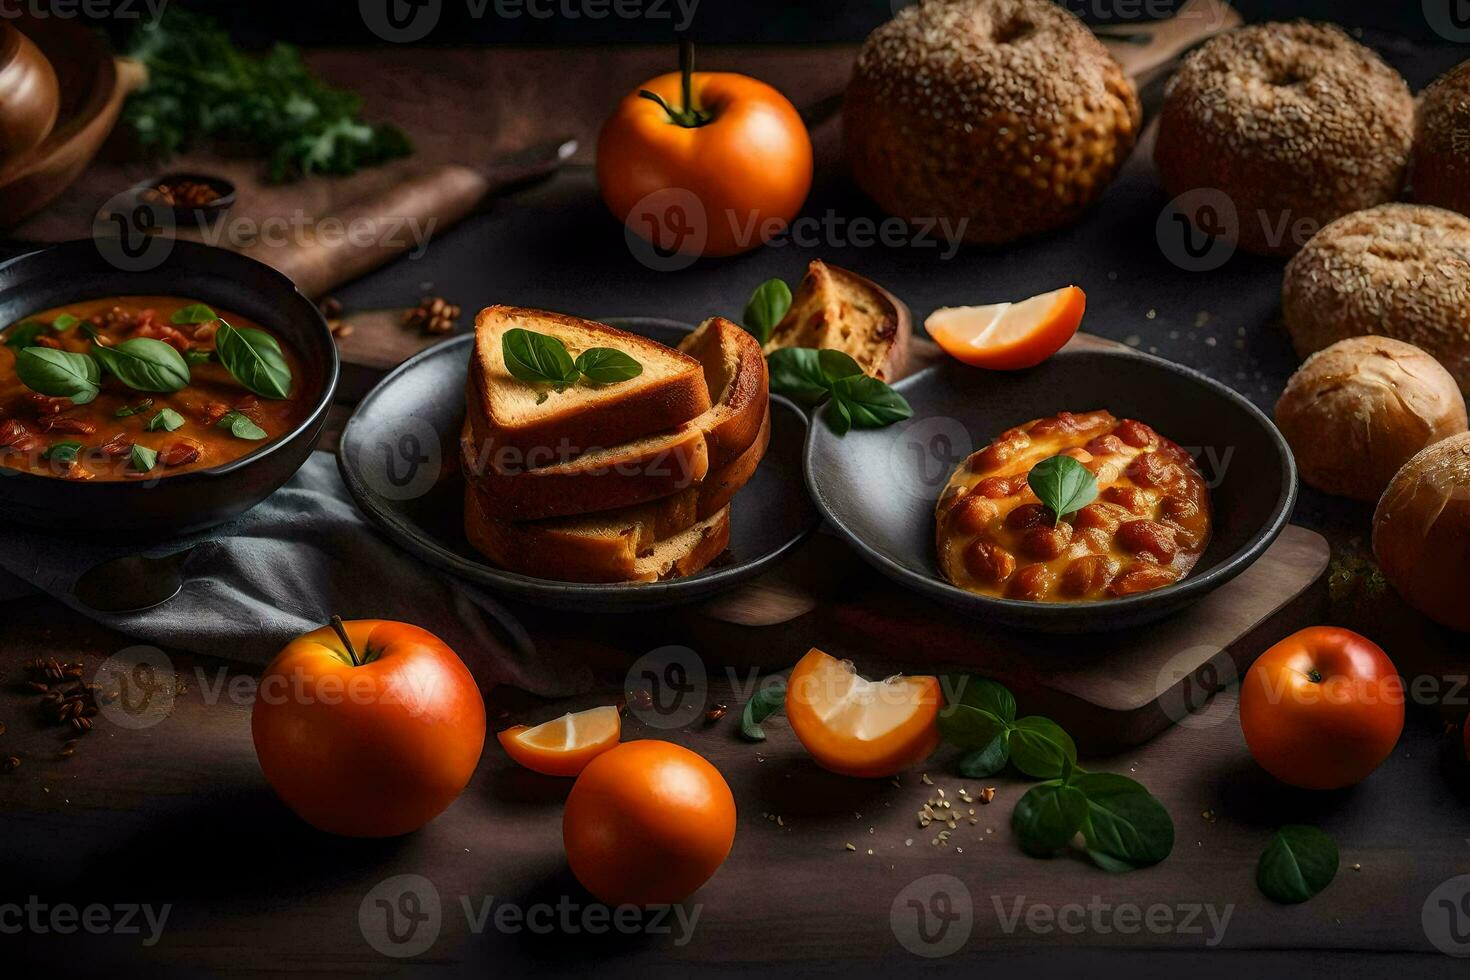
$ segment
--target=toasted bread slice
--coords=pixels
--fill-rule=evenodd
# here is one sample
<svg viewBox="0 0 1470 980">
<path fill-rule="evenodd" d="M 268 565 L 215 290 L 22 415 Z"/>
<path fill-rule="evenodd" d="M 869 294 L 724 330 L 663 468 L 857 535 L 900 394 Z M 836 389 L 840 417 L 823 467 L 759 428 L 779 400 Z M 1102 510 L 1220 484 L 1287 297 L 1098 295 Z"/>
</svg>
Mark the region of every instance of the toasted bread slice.
<svg viewBox="0 0 1470 980">
<path fill-rule="evenodd" d="M 473 379 L 468 385 L 467 445 L 463 449 L 468 477 L 478 482 L 487 516 L 506 521 L 523 521 L 604 511 L 646 502 L 686 489 L 741 458 L 758 438 L 768 407 L 768 375 L 759 345 L 749 333 L 724 318 L 712 318 L 690 335 L 681 345 L 698 359 L 713 407 L 681 427 L 605 449 L 586 452 L 564 462 L 553 449 L 535 448 L 524 454 L 487 445 Z"/>
<path fill-rule="evenodd" d="M 652 554 L 639 558 L 631 581 L 650 582 L 688 576 L 704 569 L 729 547 L 730 531 L 730 508 L 726 507 L 676 536 L 657 542 Z"/>
<path fill-rule="evenodd" d="M 657 541 L 676 535 L 725 508 L 758 468 L 769 441 L 769 417 L 751 446 L 719 471 L 712 470 L 697 488 L 690 488 L 662 499 L 613 511 L 528 522 L 503 521 L 488 516 L 484 501 L 472 499 L 482 493 L 473 481 L 466 481 L 466 513 L 478 508 L 475 547 L 498 565 L 547 579 L 594 582 L 625 581 L 634 578 L 636 561 L 651 554 Z"/>
<path fill-rule="evenodd" d="M 768 400 L 768 371 L 761 345 L 748 331 L 721 316 L 707 320 L 681 342 L 678 349 L 700 360 L 713 406 L 696 423 L 704 430 L 708 444 L 711 469 L 720 469 L 745 452 L 757 438 L 765 419 Z"/>
<path fill-rule="evenodd" d="M 906 305 L 876 283 L 842 268 L 813 259 L 793 298 L 791 307 L 773 331 L 764 352 L 789 347 L 836 349 L 850 354 L 866 373 L 887 381 L 900 377 L 906 364 L 912 329 L 912 316 Z"/>
<path fill-rule="evenodd" d="M 556 313 L 494 305 L 478 314 L 471 371 L 478 436 L 489 449 L 523 454 L 554 447 L 560 462 L 597 448 L 613 446 L 656 432 L 671 430 L 709 410 L 711 404 L 703 365 L 697 360 L 647 338 L 592 321 Z M 560 339 L 574 358 L 591 347 L 615 348 L 639 361 L 643 373 L 626 381 L 599 386 L 581 381 L 557 393 L 549 385 L 524 382 L 511 375 L 505 364 L 502 341 L 506 332 L 517 327 Z"/>
</svg>

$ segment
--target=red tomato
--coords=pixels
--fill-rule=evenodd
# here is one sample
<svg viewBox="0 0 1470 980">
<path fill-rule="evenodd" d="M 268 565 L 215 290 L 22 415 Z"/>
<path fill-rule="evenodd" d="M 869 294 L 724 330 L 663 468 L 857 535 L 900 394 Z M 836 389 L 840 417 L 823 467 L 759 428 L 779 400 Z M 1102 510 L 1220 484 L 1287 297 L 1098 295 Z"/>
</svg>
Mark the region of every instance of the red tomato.
<svg viewBox="0 0 1470 980">
<path fill-rule="evenodd" d="M 673 72 L 654 78 L 622 100 L 599 134 L 596 172 L 606 206 L 630 229 L 664 250 L 694 255 L 727 256 L 755 248 L 785 229 L 805 202 L 812 180 L 812 148 L 806 128 L 793 104 L 768 84 L 737 73 L 692 73 L 692 55 L 687 73 Z M 657 101 L 641 95 L 644 91 L 658 97 Z"/>
<path fill-rule="evenodd" d="M 429 822 L 458 797 L 477 766 L 486 733 L 484 704 L 477 684 L 457 655 L 433 634 L 415 626 L 391 621 L 365 620 L 342 623 L 353 650 L 352 654 L 330 626 L 299 637 L 282 650 L 263 675 L 252 713 L 252 736 L 265 778 L 288 807 L 316 828 L 349 837 L 382 837 L 408 833 Z"/>
<path fill-rule="evenodd" d="M 1248 747 L 1260 765 L 1283 782 L 1306 789 L 1334 789 L 1356 784 L 1374 771 L 1390 755 L 1403 729 L 1405 692 L 1396 668 L 1380 647 L 1351 630 L 1331 627 L 1310 627 L 1288 637 L 1267 650 L 1247 672 L 1240 694 L 1240 719 Z"/>
</svg>

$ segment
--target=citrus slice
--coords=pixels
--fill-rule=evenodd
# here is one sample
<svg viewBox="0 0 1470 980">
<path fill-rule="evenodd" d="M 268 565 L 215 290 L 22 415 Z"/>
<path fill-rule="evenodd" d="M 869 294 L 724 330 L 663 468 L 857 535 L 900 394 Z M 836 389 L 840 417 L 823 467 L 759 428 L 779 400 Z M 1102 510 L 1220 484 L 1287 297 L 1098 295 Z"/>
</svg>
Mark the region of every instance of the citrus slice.
<svg viewBox="0 0 1470 980">
<path fill-rule="evenodd" d="M 621 728 L 619 710 L 612 706 L 603 706 L 565 715 L 533 727 L 517 725 L 498 732 L 497 738 L 509 756 L 522 766 L 543 774 L 555 776 L 575 776 L 598 755 L 616 746 L 620 742 Z"/>
<path fill-rule="evenodd" d="M 874 778 L 891 776 L 927 758 L 938 745 L 937 715 L 941 706 L 940 685 L 933 676 L 894 676 L 878 682 L 860 677 L 851 661 L 839 660 L 813 648 L 795 666 L 788 684 L 785 707 L 791 729 L 820 766 L 843 775 Z"/>
<path fill-rule="evenodd" d="M 926 319 L 925 327 L 931 338 L 950 355 L 969 365 L 995 370 L 1017 370 L 1037 365 L 1062 348 L 1078 330 L 1085 310 L 1085 293 L 1077 286 L 1068 286 L 1018 302 L 937 309 Z"/>
</svg>

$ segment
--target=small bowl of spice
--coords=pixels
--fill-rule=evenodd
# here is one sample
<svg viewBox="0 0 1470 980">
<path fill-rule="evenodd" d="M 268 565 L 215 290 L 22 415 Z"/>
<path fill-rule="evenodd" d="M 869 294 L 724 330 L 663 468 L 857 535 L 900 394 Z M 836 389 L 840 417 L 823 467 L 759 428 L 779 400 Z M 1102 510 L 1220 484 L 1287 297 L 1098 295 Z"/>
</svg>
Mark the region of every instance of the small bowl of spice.
<svg viewBox="0 0 1470 980">
<path fill-rule="evenodd" d="M 203 227 L 214 221 L 235 203 L 235 184 L 223 178 L 199 173 L 170 173 L 138 185 L 136 196 L 140 203 L 151 206 L 171 208 L 176 225 Z"/>
</svg>

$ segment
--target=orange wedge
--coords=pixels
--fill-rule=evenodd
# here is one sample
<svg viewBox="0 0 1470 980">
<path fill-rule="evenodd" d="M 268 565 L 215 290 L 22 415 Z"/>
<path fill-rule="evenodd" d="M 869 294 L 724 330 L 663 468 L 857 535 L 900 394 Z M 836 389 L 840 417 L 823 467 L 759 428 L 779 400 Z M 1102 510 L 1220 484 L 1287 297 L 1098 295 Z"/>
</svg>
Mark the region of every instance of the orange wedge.
<svg viewBox="0 0 1470 980">
<path fill-rule="evenodd" d="M 616 707 L 605 706 L 568 714 L 533 727 L 517 725 L 498 732 L 497 738 L 509 756 L 520 765 L 543 774 L 555 776 L 576 776 L 597 756 L 619 744 L 621 732 L 620 714 Z"/>
<path fill-rule="evenodd" d="M 872 778 L 889 777 L 929 757 L 939 742 L 937 715 L 942 703 L 939 680 L 931 676 L 894 676 L 878 682 L 861 678 L 850 661 L 842 661 L 814 648 L 795 666 L 788 684 L 785 706 L 791 729 L 820 766 L 843 775 Z"/>
<path fill-rule="evenodd" d="M 934 311 L 925 322 L 926 331 L 943 350 L 966 364 L 993 370 L 1017 370 L 1037 365 L 1061 349 L 1078 330 L 1085 310 L 1085 293 L 1077 286 L 1069 286 L 1018 302 L 966 307 L 942 308 Z"/>
</svg>

